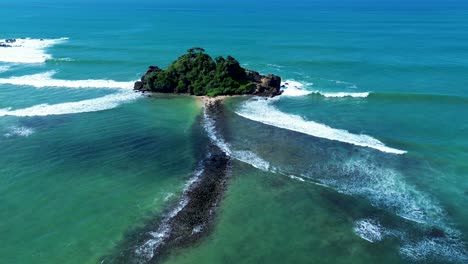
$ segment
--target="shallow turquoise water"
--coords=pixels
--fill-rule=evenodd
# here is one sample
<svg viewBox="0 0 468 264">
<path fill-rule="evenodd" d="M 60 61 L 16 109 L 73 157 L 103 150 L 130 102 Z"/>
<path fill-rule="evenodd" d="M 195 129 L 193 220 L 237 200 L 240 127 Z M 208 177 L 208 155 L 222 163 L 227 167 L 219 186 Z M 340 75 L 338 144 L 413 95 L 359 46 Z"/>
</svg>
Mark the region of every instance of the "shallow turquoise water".
<svg viewBox="0 0 468 264">
<path fill-rule="evenodd" d="M 197 127 L 200 109 L 195 100 L 188 98 L 141 98 L 131 93 L 131 83 L 139 78 L 148 65 L 166 66 L 189 47 L 202 46 L 212 55 L 233 55 L 247 68 L 280 75 L 289 84 L 284 95 L 273 101 L 256 103 L 233 100 L 228 103 L 229 117 L 225 125 L 225 140 L 236 150 L 251 151 L 259 160 L 249 159 L 250 163 L 262 161 L 270 164 L 261 171 L 240 161 L 234 163 L 232 182 L 213 234 L 198 246 L 175 254 L 168 262 L 180 263 L 202 258 L 207 263 L 232 262 L 283 262 L 306 263 L 312 260 L 337 263 L 349 258 L 355 262 L 369 263 L 385 257 L 389 262 L 463 262 L 467 260 L 466 250 L 468 214 L 464 208 L 468 201 L 468 114 L 468 52 L 468 6 L 462 1 L 403 2 L 394 0 L 376 4 L 369 1 L 294 1 L 218 2 L 206 0 L 194 4 L 187 1 L 156 3 L 121 1 L 95 3 L 91 1 L 27 1 L 0 3 L 1 38 L 65 39 L 54 43 L 41 50 L 34 46 L 33 51 L 0 49 L 0 238 L 2 259 L 11 263 L 94 263 L 117 247 L 127 232 L 141 225 L 177 197 L 195 165 L 204 132 Z M 403 155 L 387 153 L 371 147 L 356 146 L 356 139 L 363 139 L 362 134 L 371 137 L 391 149 L 406 151 Z M 246 105 L 258 107 L 249 120 L 235 113 L 247 114 Z M 259 121 L 260 108 L 267 111 L 273 119 Z M 243 212 L 249 220 L 244 224 L 235 217 Z M 434 237 L 433 228 L 443 230 L 445 237 Z M 42 62 L 26 63 L 26 59 L 39 59 L 48 55 Z M 284 235 L 294 242 L 280 244 Z M 327 130 L 323 125 L 347 131 Z M 5 58 L 24 60 L 13 63 Z M 273 230 L 285 226 L 292 230 Z M 246 240 L 252 249 L 243 248 Z M 333 247 L 338 243 L 349 247 Z"/>
</svg>

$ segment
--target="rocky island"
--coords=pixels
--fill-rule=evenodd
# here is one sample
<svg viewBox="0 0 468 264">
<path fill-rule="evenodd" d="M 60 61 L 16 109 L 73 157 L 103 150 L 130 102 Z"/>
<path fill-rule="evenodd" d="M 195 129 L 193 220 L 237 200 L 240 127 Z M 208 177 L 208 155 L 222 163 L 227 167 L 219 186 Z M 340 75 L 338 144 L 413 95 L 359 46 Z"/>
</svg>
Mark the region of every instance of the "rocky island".
<svg viewBox="0 0 468 264">
<path fill-rule="evenodd" d="M 169 93 L 202 96 L 203 113 L 201 123 L 208 136 L 204 157 L 198 162 L 193 174 L 185 188 L 179 201 L 171 206 L 163 213 L 161 218 L 149 221 L 145 226 L 129 235 L 127 241 L 120 246 L 119 254 L 106 256 L 100 263 L 159 263 L 167 257 L 173 249 L 190 246 L 202 239 L 210 233 L 216 221 L 217 209 L 229 182 L 231 163 L 231 153 L 223 147 L 223 134 L 229 129 L 224 125 L 225 113 L 223 103 L 224 95 L 254 95 L 268 97 L 273 97 L 281 94 L 281 77 L 274 75 L 262 75 L 257 72 L 245 69 L 232 56 L 211 58 L 202 48 L 190 48 L 187 53 L 181 56 L 164 70 L 156 66 L 150 66 L 146 73 L 134 85 L 134 90 L 141 92 Z"/>
<path fill-rule="evenodd" d="M 185 55 L 181 56 L 164 70 L 156 66 L 150 66 L 145 74 L 142 76 L 140 81 L 135 82 L 134 90 L 145 92 L 172 93 L 214 97 L 220 95 L 242 95 L 246 94 L 270 97 L 273 97 L 281 94 L 281 77 L 274 75 L 262 75 L 255 71 L 248 70 L 240 66 L 239 62 L 231 56 L 224 58 L 220 56 L 213 59 L 210 55 L 206 54 L 204 48 L 190 48 Z"/>
</svg>

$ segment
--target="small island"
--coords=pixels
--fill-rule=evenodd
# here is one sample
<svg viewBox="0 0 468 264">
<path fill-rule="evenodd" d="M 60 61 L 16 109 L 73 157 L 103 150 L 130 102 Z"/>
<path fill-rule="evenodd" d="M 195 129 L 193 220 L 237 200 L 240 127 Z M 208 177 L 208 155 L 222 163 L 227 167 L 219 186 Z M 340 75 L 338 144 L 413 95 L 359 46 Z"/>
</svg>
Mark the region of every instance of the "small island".
<svg viewBox="0 0 468 264">
<path fill-rule="evenodd" d="M 209 55 L 205 53 L 203 48 L 196 47 L 188 50 L 187 53 L 181 56 L 164 70 L 156 66 L 150 66 L 145 74 L 142 76 L 140 81 L 135 82 L 134 90 L 144 92 L 171 93 L 213 97 L 223 95 L 256 95 L 260 96 L 273 97 L 281 94 L 281 77 L 274 75 L 262 75 L 255 71 L 248 70 L 240 66 L 239 62 L 231 56 L 224 58 L 219 56 L 214 59 Z"/>
</svg>

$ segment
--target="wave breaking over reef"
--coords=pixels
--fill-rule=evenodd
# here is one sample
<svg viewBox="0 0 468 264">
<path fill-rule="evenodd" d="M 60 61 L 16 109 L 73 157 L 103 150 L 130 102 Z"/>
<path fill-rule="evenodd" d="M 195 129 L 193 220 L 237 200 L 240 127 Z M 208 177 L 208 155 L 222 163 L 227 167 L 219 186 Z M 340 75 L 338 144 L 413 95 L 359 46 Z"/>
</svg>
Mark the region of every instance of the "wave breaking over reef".
<svg viewBox="0 0 468 264">
<path fill-rule="evenodd" d="M 50 39 L 41 39 L 21 38 L 19 39 L 0 39 L 0 49 L 2 49 L 6 52 L 0 52 L 0 62 L 17 63 L 43 63 L 52 58 L 51 55 L 46 53 L 46 49 L 52 46 L 63 42 L 69 39 L 68 38 Z"/>
<path fill-rule="evenodd" d="M 364 147 L 376 149 L 383 152 L 397 154 L 404 154 L 406 151 L 388 147 L 378 140 L 368 135 L 356 135 L 342 129 L 337 129 L 312 121 L 305 120 L 301 117 L 296 115 L 284 113 L 280 111 L 271 104 L 275 99 L 268 100 L 262 99 L 253 99 L 245 102 L 236 113 L 238 115 L 248 119 L 269 125 L 321 138 L 338 141 Z"/>
<path fill-rule="evenodd" d="M 172 249 L 187 246 L 197 241 L 209 233 L 214 223 L 217 207 L 224 193 L 230 171 L 230 159 L 222 149 L 214 144 L 210 144 L 207 148 L 207 153 L 204 159 L 199 162 L 197 167 L 191 177 L 186 184 L 180 200 L 169 210 L 164 213 L 162 219 L 156 223 L 151 223 L 144 228 L 143 235 L 137 242 L 127 247 L 117 256 L 110 256 L 103 259 L 100 263 L 132 263 L 136 264 L 151 263 L 158 263 L 164 259 Z M 219 112 L 215 108 L 209 107 L 208 113 L 215 115 Z"/>
<path fill-rule="evenodd" d="M 74 102 L 70 102 L 55 104 L 41 104 L 22 109 L 13 110 L 10 108 L 0 109 L 0 117 L 5 116 L 30 117 L 35 116 L 63 115 L 68 114 L 76 114 L 81 113 L 102 111 L 115 108 L 126 102 L 131 102 L 141 97 L 141 95 L 130 91 L 129 92 L 112 94 L 97 98 Z"/>
<path fill-rule="evenodd" d="M 304 84 L 296 81 L 290 80 L 286 80 L 281 83 L 281 87 L 283 92 L 281 95 L 291 97 L 300 97 L 309 95 L 313 94 L 322 96 L 328 98 L 343 98 L 347 97 L 356 98 L 367 98 L 370 94 L 370 92 L 327 92 L 314 90 L 308 90 L 304 88 Z M 310 86 L 314 83 L 308 83 L 306 85 Z"/>
<path fill-rule="evenodd" d="M 50 87 L 71 88 L 75 89 L 86 88 L 96 88 L 119 89 L 125 89 L 130 90 L 133 86 L 133 82 L 120 82 L 112 80 L 107 80 L 103 79 L 99 80 L 94 79 L 80 80 L 64 80 L 52 78 L 56 71 L 50 71 L 43 73 L 5 78 L 0 78 L 0 84 L 8 84 L 22 86 L 30 86 L 38 88 Z"/>
<path fill-rule="evenodd" d="M 222 120 L 219 117 L 223 115 L 222 99 L 214 98 L 204 98 L 204 115 L 203 126 L 210 140 L 213 144 L 217 146 L 227 155 L 232 158 L 242 162 L 250 165 L 258 169 L 265 171 L 269 171 L 273 172 L 276 171 L 276 168 L 272 167 L 269 162 L 263 159 L 253 152 L 248 150 L 239 150 L 233 149 L 231 145 L 225 141 L 223 137 L 217 132 L 216 127 L 216 119 Z"/>
</svg>

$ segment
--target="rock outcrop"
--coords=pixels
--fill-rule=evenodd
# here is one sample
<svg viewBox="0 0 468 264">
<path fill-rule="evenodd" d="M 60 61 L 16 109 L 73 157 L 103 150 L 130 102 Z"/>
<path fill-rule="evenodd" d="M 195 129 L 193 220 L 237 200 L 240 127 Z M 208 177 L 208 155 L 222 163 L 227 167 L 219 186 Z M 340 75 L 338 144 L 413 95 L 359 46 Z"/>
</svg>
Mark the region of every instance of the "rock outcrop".
<svg viewBox="0 0 468 264">
<path fill-rule="evenodd" d="M 151 73 L 162 71 L 158 66 L 149 66 L 146 72 L 141 78 L 141 80 L 134 83 L 134 90 L 140 91 L 142 92 L 151 91 L 150 86 L 148 85 L 146 76 L 147 76 Z"/>
<path fill-rule="evenodd" d="M 271 75 L 262 75 L 255 71 L 247 70 L 246 71 L 247 78 L 251 81 L 256 84 L 256 88 L 253 94 L 260 96 L 264 96 L 273 97 L 282 94 L 281 85 L 281 78 L 278 76 L 270 74 Z"/>
<path fill-rule="evenodd" d="M 16 42 L 16 39 L 5 39 L 5 41 L 4 42 L 0 42 L 0 47 L 12 47 L 12 45 L 8 45 Z"/>
</svg>

